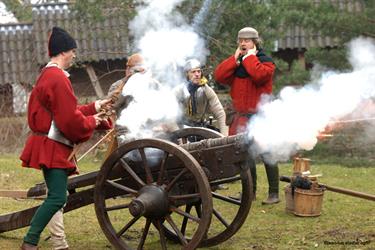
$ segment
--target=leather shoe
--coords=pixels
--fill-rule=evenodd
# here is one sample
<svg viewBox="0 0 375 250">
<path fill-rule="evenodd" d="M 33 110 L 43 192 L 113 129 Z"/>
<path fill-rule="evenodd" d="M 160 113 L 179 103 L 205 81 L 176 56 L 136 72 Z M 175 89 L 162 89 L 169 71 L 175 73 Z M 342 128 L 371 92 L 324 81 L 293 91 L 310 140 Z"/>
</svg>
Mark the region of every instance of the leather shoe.
<svg viewBox="0 0 375 250">
<path fill-rule="evenodd" d="M 23 250 L 38 250 L 39 248 L 37 246 L 29 244 L 25 242 L 24 241 L 20 249 Z"/>
<path fill-rule="evenodd" d="M 269 205 L 279 203 L 280 201 L 278 193 L 270 193 L 267 199 L 263 201 L 262 200 L 262 205 Z"/>
</svg>

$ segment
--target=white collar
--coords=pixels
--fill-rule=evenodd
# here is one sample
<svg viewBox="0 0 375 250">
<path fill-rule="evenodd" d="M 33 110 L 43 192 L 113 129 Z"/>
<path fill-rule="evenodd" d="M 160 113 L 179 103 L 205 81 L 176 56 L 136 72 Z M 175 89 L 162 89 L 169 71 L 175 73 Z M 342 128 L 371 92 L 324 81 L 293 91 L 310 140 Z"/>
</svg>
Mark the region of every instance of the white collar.
<svg viewBox="0 0 375 250">
<path fill-rule="evenodd" d="M 49 61 L 45 67 L 47 68 L 48 67 L 56 67 L 62 70 L 66 77 L 70 77 L 70 74 L 66 71 L 60 68 L 57 63 L 50 62 Z"/>
</svg>

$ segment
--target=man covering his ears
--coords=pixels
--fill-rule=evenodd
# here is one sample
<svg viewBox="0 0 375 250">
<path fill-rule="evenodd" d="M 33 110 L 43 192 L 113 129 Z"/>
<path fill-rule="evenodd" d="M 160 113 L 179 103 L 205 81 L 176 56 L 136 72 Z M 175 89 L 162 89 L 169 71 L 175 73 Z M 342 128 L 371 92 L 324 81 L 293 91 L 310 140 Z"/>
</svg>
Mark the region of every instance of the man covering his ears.
<svg viewBox="0 0 375 250">
<path fill-rule="evenodd" d="M 245 131 L 249 120 L 257 111 L 257 106 L 262 95 L 272 93 L 273 77 L 275 69 L 275 65 L 270 57 L 265 54 L 261 47 L 261 41 L 257 30 L 251 27 L 245 27 L 238 32 L 237 41 L 237 47 L 235 53 L 220 63 L 215 70 L 214 75 L 216 81 L 221 84 L 230 86 L 230 94 L 234 111 L 232 120 L 229 130 L 229 135 L 240 133 Z M 269 193 L 268 197 L 262 204 L 273 204 L 279 202 L 279 172 L 277 164 L 272 163 L 265 161 L 265 157 L 263 154 L 262 158 L 265 164 L 269 185 Z M 250 167 L 253 180 L 254 198 L 256 190 L 256 173 L 255 162 L 252 162 Z"/>
</svg>

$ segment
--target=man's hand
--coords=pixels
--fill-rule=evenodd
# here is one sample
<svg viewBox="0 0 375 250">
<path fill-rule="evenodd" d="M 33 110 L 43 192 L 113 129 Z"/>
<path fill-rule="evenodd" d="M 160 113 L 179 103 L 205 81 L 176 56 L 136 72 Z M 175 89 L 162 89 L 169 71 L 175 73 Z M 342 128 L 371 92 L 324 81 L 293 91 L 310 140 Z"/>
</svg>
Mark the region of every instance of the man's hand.
<svg viewBox="0 0 375 250">
<path fill-rule="evenodd" d="M 96 124 L 97 127 L 104 119 L 103 117 L 105 114 L 105 112 L 100 112 L 98 113 L 93 116 L 95 120 Z"/>
<path fill-rule="evenodd" d="M 109 110 L 112 106 L 112 100 L 110 99 L 105 99 L 103 100 L 97 100 L 95 103 L 95 108 L 97 112 L 101 111 L 102 110 Z"/>
<path fill-rule="evenodd" d="M 234 55 L 236 63 L 237 61 L 238 63 L 239 57 L 240 55 L 241 57 L 241 51 L 243 51 L 239 48 L 241 47 L 237 47 L 237 48 Z"/>
</svg>

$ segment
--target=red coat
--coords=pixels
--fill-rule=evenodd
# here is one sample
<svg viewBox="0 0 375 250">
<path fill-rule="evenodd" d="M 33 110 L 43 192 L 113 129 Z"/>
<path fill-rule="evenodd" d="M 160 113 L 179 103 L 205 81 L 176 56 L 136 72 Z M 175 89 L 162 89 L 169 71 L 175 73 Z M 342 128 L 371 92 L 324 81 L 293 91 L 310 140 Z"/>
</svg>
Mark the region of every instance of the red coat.
<svg viewBox="0 0 375 250">
<path fill-rule="evenodd" d="M 28 123 L 32 132 L 27 139 L 26 144 L 20 157 L 22 161 L 22 166 L 40 169 L 41 165 L 49 168 L 69 168 L 73 170 L 76 168 L 74 162 L 67 160 L 72 151 L 72 148 L 63 144 L 50 139 L 45 134 L 49 132 L 52 116 L 57 126 L 65 136 L 66 138 L 75 143 L 80 143 L 88 140 L 96 127 L 96 123 L 93 116 L 96 112 L 94 103 L 80 106 L 77 105 L 77 99 L 74 94 L 70 81 L 61 69 L 53 66 L 43 69 L 34 88 L 31 93 L 28 106 Z M 111 128 L 111 123 L 103 124 L 102 128 Z"/>
<path fill-rule="evenodd" d="M 262 94 L 272 94 L 272 82 L 275 66 L 271 58 L 266 56 L 261 50 L 257 55 L 250 55 L 243 60 L 242 64 L 248 75 L 239 77 L 236 73 L 238 66 L 234 56 L 231 56 L 219 64 L 215 70 L 214 75 L 216 81 L 221 84 L 231 86 L 230 93 L 232 100 L 234 110 L 237 112 L 234 118 L 234 120 L 229 129 L 229 135 L 233 135 L 245 131 L 248 120 L 248 114 L 254 114 L 257 110 L 257 105 L 259 102 Z"/>
</svg>

